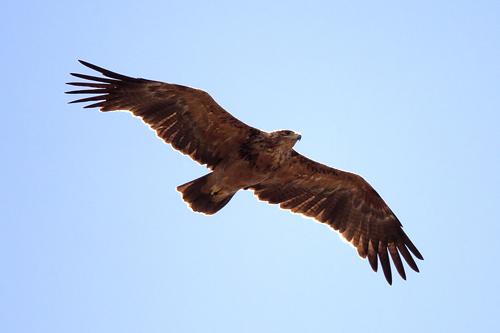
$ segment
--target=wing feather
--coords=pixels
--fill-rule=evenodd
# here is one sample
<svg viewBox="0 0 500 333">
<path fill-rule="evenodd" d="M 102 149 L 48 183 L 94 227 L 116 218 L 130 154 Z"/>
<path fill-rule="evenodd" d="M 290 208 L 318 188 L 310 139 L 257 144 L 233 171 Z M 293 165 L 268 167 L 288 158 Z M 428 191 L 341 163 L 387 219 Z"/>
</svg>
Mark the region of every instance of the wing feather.
<svg viewBox="0 0 500 333">
<path fill-rule="evenodd" d="M 102 112 L 115 111 L 128 111 L 139 117 L 154 130 L 161 139 L 170 144 L 176 149 L 212 169 L 226 157 L 237 150 L 240 145 L 247 139 L 251 132 L 257 130 L 240 121 L 227 112 L 211 98 L 209 94 L 200 90 L 184 86 L 131 77 L 119 74 L 97 66 L 84 61 L 79 62 L 85 66 L 100 73 L 103 77 L 74 73 L 70 74 L 76 77 L 88 81 L 78 82 L 67 82 L 70 86 L 95 88 L 68 91 L 67 94 L 92 94 L 93 96 L 75 100 L 69 103 L 98 102 L 85 106 L 85 108 L 99 108 Z"/>
<path fill-rule="evenodd" d="M 280 168 L 273 177 L 251 188 L 259 199 L 273 203 L 279 203 L 282 208 L 314 218 L 319 221 L 327 224 L 341 234 L 343 238 L 355 247 L 360 257 L 367 258 L 373 271 L 377 271 L 379 261 L 387 281 L 392 284 L 391 260 L 402 279 L 406 279 L 406 275 L 402 261 L 401 256 L 413 270 L 418 272 L 418 268 L 411 254 L 419 259 L 423 259 L 421 254 L 404 232 L 400 222 L 376 191 L 363 179 L 357 175 L 332 168 L 311 160 L 293 151 L 292 157 L 289 163 Z"/>
</svg>

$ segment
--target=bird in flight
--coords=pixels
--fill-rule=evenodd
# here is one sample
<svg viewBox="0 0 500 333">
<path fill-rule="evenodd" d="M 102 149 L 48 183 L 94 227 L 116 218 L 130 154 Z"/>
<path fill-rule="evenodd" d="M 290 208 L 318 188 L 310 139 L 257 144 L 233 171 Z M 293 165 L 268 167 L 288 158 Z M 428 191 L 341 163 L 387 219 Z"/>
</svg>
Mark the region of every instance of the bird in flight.
<svg viewBox="0 0 500 333">
<path fill-rule="evenodd" d="M 268 133 L 245 124 L 226 111 L 205 91 L 185 86 L 126 76 L 105 69 L 84 61 L 79 62 L 85 66 L 102 74 L 100 77 L 74 73 L 70 74 L 84 81 L 66 83 L 84 89 L 66 92 L 70 94 L 92 94 L 93 96 L 75 100 L 69 103 L 92 102 L 84 108 L 99 108 L 101 112 L 127 111 L 140 118 L 156 132 L 157 136 L 177 150 L 209 168 L 212 172 L 177 187 L 183 198 L 193 211 L 211 215 L 222 209 L 238 190 L 251 190 L 261 200 L 314 219 L 330 226 L 355 247 L 361 258 L 367 258 L 373 270 L 377 271 L 379 261 L 388 284 L 392 284 L 390 259 L 402 278 L 407 279 L 401 256 L 414 271 L 419 271 L 412 254 L 417 258 L 423 260 L 422 256 L 403 230 L 399 220 L 380 196 L 363 178 L 355 174 L 335 169 L 314 161 L 296 152 L 293 147 L 302 136 L 290 130 L 280 130 Z"/>
</svg>

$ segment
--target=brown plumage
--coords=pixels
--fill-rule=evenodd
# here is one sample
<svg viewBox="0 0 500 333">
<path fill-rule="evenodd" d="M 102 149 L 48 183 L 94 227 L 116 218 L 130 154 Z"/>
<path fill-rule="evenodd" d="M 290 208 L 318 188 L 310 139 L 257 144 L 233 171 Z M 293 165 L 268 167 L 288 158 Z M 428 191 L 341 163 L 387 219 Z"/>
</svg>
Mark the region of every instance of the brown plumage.
<svg viewBox="0 0 500 333">
<path fill-rule="evenodd" d="M 177 187 L 183 198 L 194 211 L 212 215 L 227 204 L 239 189 L 252 189 L 258 198 L 325 223 L 337 231 L 356 248 L 361 258 L 367 258 L 373 270 L 377 271 L 379 260 L 387 282 L 392 283 L 390 258 L 402 278 L 407 279 L 400 254 L 412 269 L 418 272 L 418 268 L 412 256 L 423 259 L 421 254 L 403 231 L 401 223 L 376 191 L 360 176 L 332 168 L 311 160 L 292 149 L 301 136 L 291 131 L 284 130 L 268 133 L 244 124 L 223 109 L 206 92 L 188 87 L 121 75 L 80 60 L 84 65 L 104 75 L 100 77 L 70 73 L 74 76 L 87 81 L 67 83 L 85 89 L 66 92 L 70 94 L 95 94 L 95 96 L 76 100 L 69 103 L 94 102 L 84 108 L 98 107 L 102 112 L 115 111 L 128 111 L 139 117 L 155 131 L 159 137 L 178 150 L 212 170 L 209 174 Z"/>
</svg>

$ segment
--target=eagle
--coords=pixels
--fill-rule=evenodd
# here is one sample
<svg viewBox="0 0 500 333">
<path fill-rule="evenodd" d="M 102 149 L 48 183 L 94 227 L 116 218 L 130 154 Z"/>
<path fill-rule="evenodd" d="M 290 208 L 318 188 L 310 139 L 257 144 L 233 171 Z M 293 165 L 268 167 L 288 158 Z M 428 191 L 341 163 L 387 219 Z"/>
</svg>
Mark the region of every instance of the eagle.
<svg viewBox="0 0 500 333">
<path fill-rule="evenodd" d="M 74 100 L 68 103 L 92 102 L 84 108 L 98 108 L 101 112 L 127 111 L 140 118 L 156 132 L 157 136 L 177 150 L 210 169 L 210 173 L 177 187 L 183 199 L 193 211 L 211 215 L 223 208 L 239 190 L 252 190 L 257 198 L 285 209 L 314 219 L 331 227 L 356 249 L 361 258 L 367 259 L 373 271 L 377 271 L 379 261 L 388 284 L 392 284 L 392 277 L 390 259 L 401 277 L 406 280 L 406 275 L 401 256 L 414 271 L 420 272 L 413 257 L 424 260 L 421 254 L 403 230 L 400 221 L 376 191 L 359 175 L 330 167 L 307 158 L 292 149 L 302 135 L 290 130 L 263 131 L 243 123 L 225 110 L 205 91 L 181 85 L 125 76 L 80 60 L 81 64 L 101 74 L 97 76 L 74 73 L 70 74 L 84 81 L 66 83 L 80 88 L 65 93 L 72 94 L 92 94 L 92 96 Z"/>
</svg>

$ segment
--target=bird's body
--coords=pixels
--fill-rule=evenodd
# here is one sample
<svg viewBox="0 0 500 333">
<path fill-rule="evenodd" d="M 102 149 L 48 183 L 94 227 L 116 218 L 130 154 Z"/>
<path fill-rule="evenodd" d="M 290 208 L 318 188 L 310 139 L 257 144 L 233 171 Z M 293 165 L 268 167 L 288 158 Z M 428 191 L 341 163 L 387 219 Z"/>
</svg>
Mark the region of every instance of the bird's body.
<svg viewBox="0 0 500 333">
<path fill-rule="evenodd" d="M 180 186 L 176 189 L 183 194 L 183 199 L 190 204 L 191 208 L 195 211 L 207 214 L 214 214 L 224 206 L 239 189 L 246 189 L 259 184 L 272 177 L 275 172 L 289 161 L 292 155 L 292 148 L 296 141 L 300 139 L 301 135 L 285 130 L 268 133 L 255 130 L 242 145 L 234 147 L 224 160 L 215 166 L 212 172 L 205 176 Z"/>
<path fill-rule="evenodd" d="M 98 94 L 92 97 L 80 99 L 72 102 L 95 102 L 85 108 L 99 107 L 101 111 L 128 111 L 139 117 L 154 130 L 161 139 L 170 144 L 176 149 L 209 168 L 211 172 L 204 176 L 177 187 L 183 198 L 194 211 L 211 215 L 222 209 L 239 189 L 252 190 L 259 199 L 315 219 L 328 225 L 338 232 L 355 247 L 362 258 L 368 258 L 372 269 L 376 271 L 379 260 L 388 283 L 392 282 L 389 255 L 400 275 L 405 279 L 406 275 L 400 255 L 404 258 L 411 268 L 418 272 L 417 266 L 410 252 L 419 259 L 423 257 L 404 232 L 398 219 L 374 189 L 360 176 L 333 168 L 311 160 L 292 149 L 301 136 L 291 130 L 281 130 L 268 133 L 244 124 L 222 108 L 204 91 L 179 85 L 125 76 L 82 61 L 83 65 L 101 73 L 106 77 L 98 77 L 72 73 L 76 77 L 87 80 L 83 82 L 70 82 L 69 85 L 92 88 L 67 92 L 74 94 Z"/>
</svg>

